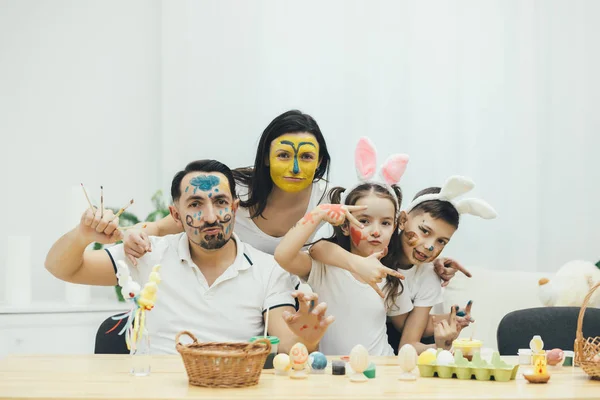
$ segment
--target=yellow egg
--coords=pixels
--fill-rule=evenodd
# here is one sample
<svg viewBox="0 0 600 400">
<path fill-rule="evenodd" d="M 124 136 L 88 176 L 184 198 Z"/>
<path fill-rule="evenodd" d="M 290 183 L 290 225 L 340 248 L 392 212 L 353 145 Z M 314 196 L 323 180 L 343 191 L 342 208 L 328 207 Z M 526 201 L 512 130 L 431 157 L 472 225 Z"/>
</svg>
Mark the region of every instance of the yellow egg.
<svg viewBox="0 0 600 400">
<path fill-rule="evenodd" d="M 432 364 L 435 362 L 436 358 L 436 354 L 433 353 L 428 351 L 424 351 L 426 352 L 421 353 L 418 358 L 418 364 L 423 365 L 427 365 Z"/>
</svg>

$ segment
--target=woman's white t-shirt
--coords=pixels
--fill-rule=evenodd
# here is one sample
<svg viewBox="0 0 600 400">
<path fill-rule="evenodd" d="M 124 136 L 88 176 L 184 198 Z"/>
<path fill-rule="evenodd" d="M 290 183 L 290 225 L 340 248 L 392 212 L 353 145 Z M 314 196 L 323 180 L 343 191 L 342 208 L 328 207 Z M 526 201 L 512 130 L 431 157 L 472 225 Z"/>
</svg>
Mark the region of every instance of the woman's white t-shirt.
<svg viewBox="0 0 600 400">
<path fill-rule="evenodd" d="M 319 296 L 319 302 L 325 302 L 328 306 L 327 314 L 335 316 L 335 320 L 328 328 L 319 345 L 320 351 L 327 355 L 348 355 L 355 345 L 360 344 L 366 348 L 371 356 L 393 356 L 394 352 L 387 339 L 386 326 L 386 316 L 395 316 L 410 312 L 413 308 L 408 291 L 405 285 L 405 290 L 396 298 L 395 305 L 392 309 L 386 310 L 385 302 L 372 287 L 365 283 L 360 282 L 349 272 L 343 269 L 327 265 L 313 260 L 310 274 L 307 282 Z M 385 280 L 378 285 L 381 289 L 385 284 Z"/>
<path fill-rule="evenodd" d="M 234 231 L 242 241 L 263 252 L 273 255 L 277 246 L 281 241 L 283 237 L 276 237 L 268 235 L 260 229 L 250 217 L 249 209 L 240 207 L 236 214 L 236 218 L 234 227 Z M 319 205 L 324 193 L 326 189 L 326 185 L 324 181 L 313 182 L 309 203 L 307 208 L 307 212 L 312 210 Z M 315 237 L 320 238 L 325 237 L 326 233 L 324 230 L 325 226 L 323 226 L 310 237 L 308 243 L 313 242 Z M 241 200 L 246 200 L 248 196 L 246 187 L 238 184 L 238 195 Z"/>
</svg>

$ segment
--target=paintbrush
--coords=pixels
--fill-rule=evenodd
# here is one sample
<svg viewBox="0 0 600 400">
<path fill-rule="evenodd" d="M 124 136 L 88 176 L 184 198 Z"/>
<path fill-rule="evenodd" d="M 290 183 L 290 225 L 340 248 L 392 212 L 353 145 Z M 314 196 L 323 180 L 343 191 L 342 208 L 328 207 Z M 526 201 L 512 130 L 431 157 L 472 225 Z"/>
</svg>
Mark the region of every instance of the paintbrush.
<svg viewBox="0 0 600 400">
<path fill-rule="evenodd" d="M 124 230 L 128 230 L 137 227 L 134 225 L 130 226 L 116 228 L 122 231 Z M 142 225 L 141 229 L 143 229 L 147 227 L 147 224 L 143 224 L 145 225 Z"/>
<path fill-rule="evenodd" d="M 91 213 L 95 213 L 94 207 L 93 206 L 90 200 L 83 184 L 84 183 L 80 183 L 85 196 L 89 205 L 90 209 L 93 212 Z"/>
<path fill-rule="evenodd" d="M 101 186 L 101 218 L 103 218 L 104 210 L 103 192 L 103 186 Z"/>
<path fill-rule="evenodd" d="M 120 216 L 130 205 L 134 203 L 134 201 L 132 198 L 129 203 L 124 207 L 119 210 L 115 216 L 115 218 Z"/>
</svg>

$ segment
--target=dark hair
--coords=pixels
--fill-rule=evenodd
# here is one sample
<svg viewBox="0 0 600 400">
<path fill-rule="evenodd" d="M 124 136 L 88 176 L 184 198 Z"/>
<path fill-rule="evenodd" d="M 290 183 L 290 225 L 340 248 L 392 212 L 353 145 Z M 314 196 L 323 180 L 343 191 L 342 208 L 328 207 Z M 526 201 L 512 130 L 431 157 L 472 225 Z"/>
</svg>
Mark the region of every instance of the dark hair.
<svg viewBox="0 0 600 400">
<path fill-rule="evenodd" d="M 387 189 L 382 185 L 375 183 L 363 183 L 351 191 L 347 196 L 344 203 L 346 205 L 355 205 L 358 200 L 372 193 L 380 197 L 388 199 L 394 203 L 395 216 L 398 212 L 402 202 L 402 192 L 399 186 L 391 185 L 397 199 L 397 207 L 395 200 Z M 381 263 L 387 267 L 396 270 L 400 267 L 400 257 L 402 250 L 397 227 L 395 227 L 388 246 L 388 251 L 385 257 L 381 258 Z M 386 279 L 387 281 L 383 289 L 386 294 L 385 303 L 388 310 L 395 307 L 395 301 L 398 295 L 402 293 L 404 289 L 402 282 L 398 278 L 388 275 Z M 324 239 L 337 244 L 350 252 L 350 237 L 344 235 L 340 226 L 333 227 L 334 233 L 332 237 Z M 341 187 L 333 187 L 329 194 L 331 204 L 340 204 L 341 200 L 341 196 L 345 189 Z M 394 225 L 398 220 L 394 217 Z"/>
<path fill-rule="evenodd" d="M 266 127 L 259 141 L 254 166 L 252 167 L 238 168 L 232 171 L 236 180 L 248 188 L 248 199 L 239 203 L 242 207 L 250 209 L 255 207 L 250 218 L 261 216 L 267 205 L 267 199 L 273 187 L 269 167 L 264 164 L 269 156 L 271 142 L 278 137 L 288 133 L 296 133 L 307 132 L 313 134 L 319 144 L 319 158 L 320 164 L 315 172 L 314 181 L 318 181 L 329 174 L 328 170 L 330 159 L 325 140 L 317 123 L 312 117 L 297 110 L 290 110 L 278 116 Z"/>
<path fill-rule="evenodd" d="M 419 204 L 410 211 L 410 213 L 429 213 L 434 219 L 442 219 L 457 229 L 459 225 L 459 214 L 455 207 L 450 202 L 442 200 L 428 200 Z M 428 194 L 436 194 L 440 193 L 441 189 L 440 187 L 429 187 L 418 192 L 413 199 L 413 201 L 419 197 Z"/>
<path fill-rule="evenodd" d="M 179 200 L 181 193 L 181 182 L 186 175 L 192 172 L 206 172 L 208 173 L 213 172 L 222 173 L 228 179 L 232 198 L 235 199 L 236 197 L 235 181 L 232 172 L 228 166 L 216 160 L 204 159 L 206 160 L 199 160 L 191 162 L 185 167 L 185 169 L 176 173 L 172 181 L 171 190 L 171 194 L 173 202 Z"/>
</svg>

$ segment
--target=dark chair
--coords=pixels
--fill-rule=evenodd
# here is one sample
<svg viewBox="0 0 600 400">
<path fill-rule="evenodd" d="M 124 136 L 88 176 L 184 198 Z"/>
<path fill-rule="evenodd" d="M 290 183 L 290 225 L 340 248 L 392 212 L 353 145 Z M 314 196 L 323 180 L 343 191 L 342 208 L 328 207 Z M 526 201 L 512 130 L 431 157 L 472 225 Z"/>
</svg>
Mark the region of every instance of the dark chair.
<svg viewBox="0 0 600 400">
<path fill-rule="evenodd" d="M 114 320 L 113 321 L 112 316 L 103 321 L 98 330 L 96 336 L 94 354 L 129 354 L 130 352 L 127 348 L 124 334 L 120 335 L 118 334 L 126 322 L 126 319 L 118 321 Z M 113 316 L 119 316 L 125 313 L 120 313 Z M 115 327 L 116 323 L 120 323 Z"/>
<path fill-rule="evenodd" d="M 528 349 L 530 341 L 534 335 L 540 335 L 544 343 L 544 349 L 549 350 L 555 348 L 566 350 L 574 350 L 578 316 L 580 311 L 580 307 L 541 307 L 514 311 L 504 316 L 500 322 L 497 331 L 498 349 L 501 355 L 516 355 L 520 348 Z M 583 324 L 583 338 L 600 336 L 600 308 L 586 308 Z"/>
</svg>

